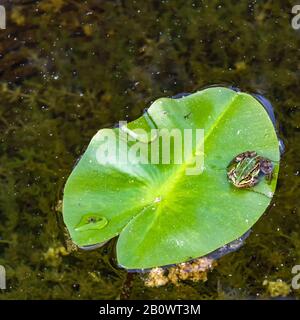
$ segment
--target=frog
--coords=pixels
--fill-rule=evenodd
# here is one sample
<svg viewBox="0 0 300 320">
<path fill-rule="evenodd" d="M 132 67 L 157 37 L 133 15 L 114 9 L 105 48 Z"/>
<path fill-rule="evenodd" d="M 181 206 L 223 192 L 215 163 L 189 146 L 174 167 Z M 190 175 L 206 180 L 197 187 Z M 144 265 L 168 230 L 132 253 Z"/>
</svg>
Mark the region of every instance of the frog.
<svg viewBox="0 0 300 320">
<path fill-rule="evenodd" d="M 269 159 L 258 155 L 256 151 L 247 151 L 241 153 L 234 157 L 227 167 L 227 175 L 229 180 L 235 187 L 240 188 L 250 188 L 258 184 L 259 180 L 259 175 L 263 174 L 269 182 L 272 180 L 272 175 L 274 167 L 272 161 Z"/>
</svg>

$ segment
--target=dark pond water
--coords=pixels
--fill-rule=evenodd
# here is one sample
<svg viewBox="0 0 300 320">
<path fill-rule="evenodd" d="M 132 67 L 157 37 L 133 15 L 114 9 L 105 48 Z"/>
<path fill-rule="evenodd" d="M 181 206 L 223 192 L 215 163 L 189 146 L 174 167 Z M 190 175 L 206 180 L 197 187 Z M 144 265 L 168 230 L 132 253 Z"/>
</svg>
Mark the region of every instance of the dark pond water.
<svg viewBox="0 0 300 320">
<path fill-rule="evenodd" d="M 146 288 L 140 275 L 132 274 L 126 298 L 137 299 L 207 299 L 272 298 L 277 285 L 272 283 L 281 280 L 285 288 L 290 286 L 293 275 L 291 271 L 294 265 L 300 264 L 299 160 L 300 146 L 299 142 L 300 30 L 294 30 L 291 26 L 293 1 L 120 1 L 81 1 L 63 0 L 39 1 L 1 1 L 7 10 L 7 30 L 0 30 L 0 233 L 0 265 L 5 266 L 7 275 L 7 290 L 0 290 L 0 299 L 111 299 L 124 298 L 124 282 L 128 283 L 127 272 L 117 267 L 114 254 L 115 240 L 95 251 L 73 251 L 65 233 L 59 206 L 64 184 L 76 161 L 98 129 L 112 126 L 120 120 L 134 120 L 158 97 L 175 95 L 182 92 L 193 92 L 205 86 L 217 83 L 225 83 L 249 92 L 261 94 L 272 102 L 278 124 L 278 132 L 287 148 L 282 159 L 277 190 L 270 207 L 253 228 L 243 247 L 219 259 L 218 264 L 209 274 L 206 282 L 184 282 L 177 286 L 171 284 L 160 288 Z M 300 291 L 291 288 L 286 298 L 300 298 Z"/>
</svg>

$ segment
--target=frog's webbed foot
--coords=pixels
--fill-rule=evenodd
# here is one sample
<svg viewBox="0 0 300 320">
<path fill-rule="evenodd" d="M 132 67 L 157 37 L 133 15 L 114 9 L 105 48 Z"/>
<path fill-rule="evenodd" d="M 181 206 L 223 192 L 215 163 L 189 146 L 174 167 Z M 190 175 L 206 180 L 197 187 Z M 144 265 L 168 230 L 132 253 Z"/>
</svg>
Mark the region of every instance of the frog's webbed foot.
<svg viewBox="0 0 300 320">
<path fill-rule="evenodd" d="M 253 177 L 251 183 L 250 182 L 249 187 L 253 187 L 258 184 L 259 180 L 259 178 L 257 177 Z"/>
<path fill-rule="evenodd" d="M 273 171 L 274 167 L 272 161 L 266 158 L 261 158 L 260 163 L 260 168 L 261 172 L 265 175 L 265 179 L 270 183 L 272 179 L 273 175 Z"/>
<path fill-rule="evenodd" d="M 272 180 L 273 176 L 273 172 L 271 172 L 266 174 L 265 175 L 265 179 L 267 180 L 268 184 L 270 184 Z"/>
</svg>

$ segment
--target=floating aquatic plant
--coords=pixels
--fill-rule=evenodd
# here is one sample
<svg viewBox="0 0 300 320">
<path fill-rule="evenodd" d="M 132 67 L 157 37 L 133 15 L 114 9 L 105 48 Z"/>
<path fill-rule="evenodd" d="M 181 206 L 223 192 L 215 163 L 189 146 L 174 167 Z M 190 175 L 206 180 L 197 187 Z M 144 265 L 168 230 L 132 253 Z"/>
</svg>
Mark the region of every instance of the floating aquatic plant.
<svg viewBox="0 0 300 320">
<path fill-rule="evenodd" d="M 278 140 L 273 124 L 263 106 L 251 95 L 220 87 L 205 89 L 179 99 L 163 98 L 156 100 L 143 116 L 123 127 L 114 128 L 113 132 L 118 136 L 126 132 L 132 140 L 125 142 L 127 155 L 131 156 L 134 140 L 148 146 L 159 140 L 151 129 L 178 129 L 182 132 L 186 129 L 204 129 L 204 138 L 201 142 L 204 152 L 204 165 L 197 174 L 186 174 L 186 170 L 194 164 L 200 144 L 192 145 L 187 160 L 180 163 L 163 164 L 160 154 L 158 163 L 132 162 L 120 163 L 99 161 L 99 154 L 103 141 L 99 138 L 105 129 L 100 130 L 92 139 L 86 151 L 68 179 L 64 190 L 63 211 L 64 219 L 73 241 L 79 246 L 89 246 L 104 242 L 119 235 L 117 246 L 117 256 L 119 264 L 128 269 L 142 269 L 184 262 L 207 254 L 243 235 L 259 218 L 267 208 L 275 191 L 280 159 Z M 271 160 L 274 167 L 271 181 L 262 178 L 255 186 L 243 189 L 235 188 L 227 179 L 227 166 L 236 155 L 247 150 L 253 150 L 262 156 Z M 139 160 L 149 159 L 148 150 L 139 146 Z M 174 161 L 176 148 L 171 144 L 171 157 Z M 184 140 L 181 149 L 189 142 Z M 143 129 L 146 133 L 140 133 L 137 129 Z"/>
</svg>

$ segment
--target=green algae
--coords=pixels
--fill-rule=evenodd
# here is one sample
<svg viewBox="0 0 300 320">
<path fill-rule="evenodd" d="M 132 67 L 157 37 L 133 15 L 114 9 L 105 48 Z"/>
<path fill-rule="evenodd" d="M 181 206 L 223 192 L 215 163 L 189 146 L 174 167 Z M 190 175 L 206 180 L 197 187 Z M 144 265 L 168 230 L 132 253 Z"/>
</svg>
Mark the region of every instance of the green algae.
<svg viewBox="0 0 300 320">
<path fill-rule="evenodd" d="M 116 265 L 113 241 L 94 251 L 75 250 L 68 240 L 57 204 L 62 197 L 63 186 L 76 161 L 98 128 L 108 127 L 121 120 L 131 121 L 141 115 L 144 107 L 160 96 L 171 96 L 180 92 L 193 92 L 209 84 L 227 83 L 252 92 L 260 92 L 273 102 L 279 126 L 279 132 L 286 145 L 286 151 L 283 157 L 277 190 L 270 208 L 254 227 L 252 233 L 240 250 L 223 257 L 204 283 L 184 282 L 177 286 L 170 285 L 159 288 L 145 288 L 142 277 L 134 273 L 126 299 L 180 299 L 271 298 L 271 293 L 263 284 L 266 279 L 271 284 L 279 279 L 291 284 L 293 265 L 300 264 L 299 181 L 300 160 L 299 127 L 300 119 L 299 106 L 299 32 L 292 29 L 290 21 L 293 1 L 270 1 L 253 4 L 249 1 L 173 1 L 149 1 L 145 3 L 130 1 L 99 2 L 95 1 L 78 2 L 66 0 L 50 0 L 34 4 L 24 1 L 7 10 L 10 18 L 7 31 L 0 30 L 0 97 L 0 180 L 0 265 L 5 266 L 7 275 L 7 290 L 0 291 L 0 299 L 113 299 L 124 298 L 122 292 L 127 282 L 127 273 Z M 300 290 L 291 290 L 288 297 L 300 299 Z"/>
</svg>

